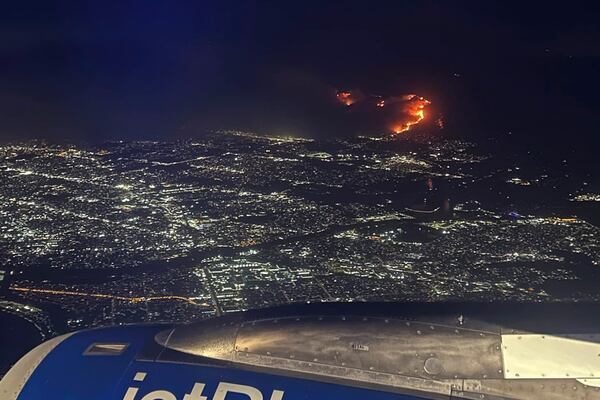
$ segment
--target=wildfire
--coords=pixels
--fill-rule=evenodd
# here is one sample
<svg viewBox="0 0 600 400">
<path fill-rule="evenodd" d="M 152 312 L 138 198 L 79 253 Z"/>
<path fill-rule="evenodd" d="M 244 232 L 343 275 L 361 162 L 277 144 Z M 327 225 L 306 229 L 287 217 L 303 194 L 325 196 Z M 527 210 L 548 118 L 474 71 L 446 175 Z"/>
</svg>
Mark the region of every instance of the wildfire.
<svg viewBox="0 0 600 400">
<path fill-rule="evenodd" d="M 407 95 L 402 97 L 403 101 L 402 106 L 402 113 L 404 117 L 402 121 L 395 122 L 391 129 L 396 135 L 407 131 L 411 129 L 411 127 L 421 122 L 425 117 L 425 108 L 432 102 L 422 97 L 414 95 Z"/>
<path fill-rule="evenodd" d="M 409 94 L 398 96 L 383 97 L 378 95 L 364 95 L 358 90 L 341 90 L 336 92 L 336 97 L 339 102 L 347 107 L 357 103 L 365 104 L 358 109 L 353 109 L 353 111 L 368 109 L 373 106 L 381 111 L 383 118 L 387 121 L 386 125 L 389 130 L 395 134 L 399 134 L 407 131 L 425 119 L 427 106 L 432 103 L 428 100 L 415 94 Z"/>
<path fill-rule="evenodd" d="M 445 124 L 444 120 L 442 116 L 441 116 L 436 120 L 436 124 L 440 129 L 444 129 L 445 125 Z"/>
<path fill-rule="evenodd" d="M 338 91 L 336 95 L 337 99 L 343 104 L 347 106 L 350 106 L 356 102 L 356 100 L 351 91 Z"/>
</svg>

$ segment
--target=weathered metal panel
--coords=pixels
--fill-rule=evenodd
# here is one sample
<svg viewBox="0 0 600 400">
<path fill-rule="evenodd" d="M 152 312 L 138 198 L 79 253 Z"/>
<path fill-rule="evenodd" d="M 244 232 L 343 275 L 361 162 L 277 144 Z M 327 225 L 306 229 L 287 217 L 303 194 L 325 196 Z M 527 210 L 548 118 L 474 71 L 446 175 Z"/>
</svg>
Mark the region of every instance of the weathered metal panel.
<svg viewBox="0 0 600 400">
<path fill-rule="evenodd" d="M 244 323 L 239 329 L 236 342 L 236 351 L 313 363 L 394 374 L 441 379 L 501 377 L 502 365 L 500 336 L 483 332 L 447 326 L 407 321 L 378 319 L 379 318 L 314 317 L 310 318 L 288 318 Z"/>
</svg>

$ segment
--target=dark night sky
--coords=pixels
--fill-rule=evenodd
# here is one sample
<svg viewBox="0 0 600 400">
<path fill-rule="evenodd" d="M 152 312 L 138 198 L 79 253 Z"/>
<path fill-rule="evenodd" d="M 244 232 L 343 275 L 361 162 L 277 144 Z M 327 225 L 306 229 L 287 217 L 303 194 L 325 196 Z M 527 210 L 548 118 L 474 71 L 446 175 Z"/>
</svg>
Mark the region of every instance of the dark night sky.
<svg viewBox="0 0 600 400">
<path fill-rule="evenodd" d="M 572 2 L 563 5 L 477 2 L 272 1 L 268 2 L 241 1 L 189 2 L 162 1 L 72 2 L 25 1 L 3 4 L 0 13 L 0 136 L 3 141 L 33 137 L 57 140 L 88 140 L 190 137 L 210 128 L 231 128 L 310 135 L 353 134 L 331 100 L 331 91 L 338 87 L 359 88 L 367 92 L 394 95 L 414 92 L 433 101 L 433 112 L 445 115 L 447 133 L 474 137 L 501 136 L 510 131 L 529 142 L 543 140 L 554 148 L 567 142 L 588 149 L 598 142 L 600 71 L 600 18 L 595 6 Z"/>
</svg>

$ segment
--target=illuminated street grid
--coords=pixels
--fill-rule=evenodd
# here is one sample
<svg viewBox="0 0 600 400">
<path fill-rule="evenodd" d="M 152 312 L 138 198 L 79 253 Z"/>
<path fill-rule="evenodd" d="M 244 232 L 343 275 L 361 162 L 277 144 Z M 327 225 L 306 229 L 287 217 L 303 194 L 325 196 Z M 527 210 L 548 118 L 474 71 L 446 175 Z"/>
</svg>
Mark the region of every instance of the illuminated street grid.
<svg viewBox="0 0 600 400">
<path fill-rule="evenodd" d="M 597 203 L 598 195 L 583 177 L 555 176 L 545 171 L 487 157 L 486 152 L 465 141 L 368 138 L 328 141 L 263 136 L 241 132 L 217 132 L 197 141 L 111 143 L 95 148 L 60 146 L 32 143 L 0 147 L 0 265 L 12 274 L 0 309 L 27 315 L 29 304 L 36 321 L 46 321 L 38 313 L 46 308 L 56 318 L 58 307 L 68 329 L 116 323 L 171 320 L 187 321 L 216 313 L 295 302 L 392 300 L 600 300 L 599 291 L 592 286 L 600 264 L 600 229 L 567 207 L 584 203 Z M 421 220 L 404 209 L 424 201 L 427 178 L 446 189 L 454 208 L 452 217 Z"/>
</svg>

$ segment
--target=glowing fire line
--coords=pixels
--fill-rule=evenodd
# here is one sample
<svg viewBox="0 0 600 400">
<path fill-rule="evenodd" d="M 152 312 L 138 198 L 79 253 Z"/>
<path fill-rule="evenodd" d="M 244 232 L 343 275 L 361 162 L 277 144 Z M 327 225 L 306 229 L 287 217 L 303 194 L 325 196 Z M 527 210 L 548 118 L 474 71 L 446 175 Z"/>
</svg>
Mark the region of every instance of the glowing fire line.
<svg viewBox="0 0 600 400">
<path fill-rule="evenodd" d="M 423 97 L 413 94 L 409 94 L 398 97 L 391 97 L 383 98 L 380 96 L 365 96 L 355 91 L 344 90 L 336 92 L 336 97 L 339 102 L 349 108 L 356 103 L 366 103 L 374 106 L 378 109 L 390 109 L 391 106 L 396 116 L 388 128 L 392 133 L 397 134 L 404 133 L 425 119 L 426 115 L 426 107 L 432 103 Z"/>
<path fill-rule="evenodd" d="M 408 102 L 405 106 L 403 110 L 409 117 L 414 118 L 399 124 L 395 124 L 392 129 L 395 134 L 399 134 L 405 132 L 409 130 L 414 126 L 420 123 L 425 117 L 425 107 L 432 103 L 430 101 L 422 97 L 414 95 L 409 95 L 404 97 Z"/>
</svg>

